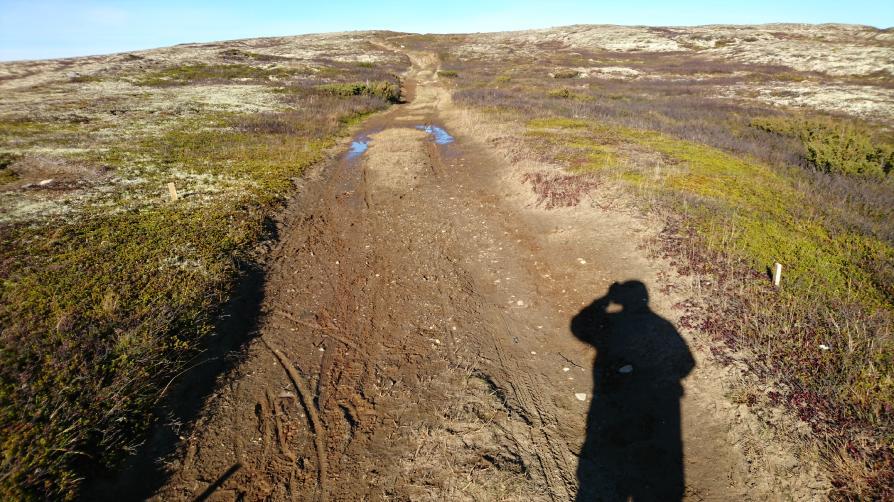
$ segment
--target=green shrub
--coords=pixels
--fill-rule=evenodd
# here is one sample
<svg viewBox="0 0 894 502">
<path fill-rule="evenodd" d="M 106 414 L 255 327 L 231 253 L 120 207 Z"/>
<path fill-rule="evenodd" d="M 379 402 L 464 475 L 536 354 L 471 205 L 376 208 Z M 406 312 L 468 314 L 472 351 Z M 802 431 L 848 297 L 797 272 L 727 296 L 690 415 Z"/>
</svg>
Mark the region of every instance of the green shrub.
<svg viewBox="0 0 894 502">
<path fill-rule="evenodd" d="M 566 99 L 571 98 L 572 94 L 570 90 L 566 88 L 562 88 L 558 89 L 553 89 L 547 92 L 548 96 L 556 98 Z"/>
<path fill-rule="evenodd" d="M 20 158 L 20 155 L 10 152 L 0 152 L 0 170 L 4 170 Z"/>
<path fill-rule="evenodd" d="M 334 95 L 346 97 L 366 95 L 380 98 L 388 102 L 394 103 L 399 101 L 400 97 L 400 87 L 394 83 L 385 81 L 375 81 L 377 82 L 355 83 L 337 83 L 320 85 L 316 87 L 319 90 Z"/>
<path fill-rule="evenodd" d="M 865 125 L 840 119 L 825 118 L 785 117 L 767 117 L 752 120 L 751 125 L 760 129 L 800 140 L 804 148 L 804 159 L 818 169 L 826 172 L 869 177 L 882 178 L 889 174 L 894 166 L 894 141 L 890 138 L 884 138 Z"/>
<path fill-rule="evenodd" d="M 244 51 L 237 49 L 226 49 L 219 53 L 222 57 L 233 59 L 248 59 L 258 61 L 277 61 L 288 60 L 288 57 Z"/>
<path fill-rule="evenodd" d="M 8 152 L 0 152 L 0 185 L 2 185 L 13 181 L 18 178 L 13 171 L 7 168 L 19 158 L 18 155 Z"/>
<path fill-rule="evenodd" d="M 566 79 L 575 78 L 579 76 L 580 72 L 570 69 L 566 69 L 562 70 L 558 70 L 552 73 L 552 77 L 556 79 Z"/>
</svg>

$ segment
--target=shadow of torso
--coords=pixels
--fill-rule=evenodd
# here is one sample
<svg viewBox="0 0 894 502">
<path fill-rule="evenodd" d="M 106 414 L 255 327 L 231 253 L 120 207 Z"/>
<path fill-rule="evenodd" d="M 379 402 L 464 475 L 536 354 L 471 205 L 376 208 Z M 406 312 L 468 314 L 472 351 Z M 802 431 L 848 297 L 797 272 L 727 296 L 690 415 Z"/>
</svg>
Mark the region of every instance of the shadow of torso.
<svg viewBox="0 0 894 502">
<path fill-rule="evenodd" d="M 594 393 L 587 420 L 586 439 L 581 452 L 578 468 L 579 489 L 577 500 L 681 500 L 685 488 L 680 417 L 681 380 L 693 369 L 694 362 L 686 344 L 672 324 L 650 310 L 646 287 L 638 281 L 612 285 L 607 295 L 595 301 L 575 316 L 570 325 L 574 336 L 596 347 L 597 355 L 593 370 Z M 619 304 L 623 310 L 612 314 L 608 311 L 610 304 Z"/>
</svg>

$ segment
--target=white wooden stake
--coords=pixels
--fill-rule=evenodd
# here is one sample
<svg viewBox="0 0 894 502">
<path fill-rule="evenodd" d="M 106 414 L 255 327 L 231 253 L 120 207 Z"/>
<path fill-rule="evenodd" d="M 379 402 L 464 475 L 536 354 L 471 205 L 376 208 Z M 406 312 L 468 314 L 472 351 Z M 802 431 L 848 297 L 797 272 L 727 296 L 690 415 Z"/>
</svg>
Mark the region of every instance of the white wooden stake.
<svg viewBox="0 0 894 502">
<path fill-rule="evenodd" d="M 779 287 L 781 282 L 782 266 L 779 262 L 775 263 L 775 268 L 773 278 L 773 282 L 774 286 L 778 288 Z"/>
<path fill-rule="evenodd" d="M 169 182 L 167 186 L 170 194 L 171 200 L 174 201 L 178 200 L 178 194 L 174 183 L 173 182 Z"/>
</svg>

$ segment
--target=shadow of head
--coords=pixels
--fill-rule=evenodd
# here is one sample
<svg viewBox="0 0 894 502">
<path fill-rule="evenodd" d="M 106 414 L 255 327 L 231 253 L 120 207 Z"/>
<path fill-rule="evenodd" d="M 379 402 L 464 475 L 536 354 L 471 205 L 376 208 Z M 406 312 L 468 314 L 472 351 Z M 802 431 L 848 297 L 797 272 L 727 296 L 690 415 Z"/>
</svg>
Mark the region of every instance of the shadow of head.
<svg viewBox="0 0 894 502">
<path fill-rule="evenodd" d="M 644 283 L 636 280 L 631 280 L 621 283 L 614 282 L 610 287 L 606 296 L 610 302 L 621 306 L 624 311 L 636 311 L 648 307 L 649 299 L 648 291 Z"/>
<path fill-rule="evenodd" d="M 571 330 L 574 335 L 581 340 L 594 345 L 607 334 L 609 319 L 621 320 L 626 319 L 633 319 L 638 314 L 644 314 L 649 312 L 649 297 L 648 290 L 645 284 L 637 280 L 630 280 L 621 283 L 615 282 L 611 285 L 605 295 L 595 300 L 589 305 L 581 310 L 571 321 Z M 632 334 L 625 331 L 617 334 L 626 336 Z"/>
</svg>

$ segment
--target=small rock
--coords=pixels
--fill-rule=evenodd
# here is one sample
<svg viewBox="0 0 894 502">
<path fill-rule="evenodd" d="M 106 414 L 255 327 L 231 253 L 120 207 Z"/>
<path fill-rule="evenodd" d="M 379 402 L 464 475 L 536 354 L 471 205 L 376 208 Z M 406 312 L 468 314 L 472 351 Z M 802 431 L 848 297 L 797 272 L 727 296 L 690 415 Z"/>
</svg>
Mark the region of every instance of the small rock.
<svg viewBox="0 0 894 502">
<path fill-rule="evenodd" d="M 523 306 L 524 304 L 525 303 L 521 300 L 519 300 L 515 303 L 519 306 Z"/>
<path fill-rule="evenodd" d="M 629 374 L 633 372 L 633 366 L 628 364 L 618 369 L 618 372 L 622 374 Z"/>
<path fill-rule="evenodd" d="M 537 353 L 535 351 L 531 351 L 531 355 L 536 355 Z"/>
<path fill-rule="evenodd" d="M 575 393 L 575 398 L 580 401 L 586 401 L 587 397 L 587 394 L 585 393 Z"/>
<path fill-rule="evenodd" d="M 819 344 L 819 346 L 818 346 L 820 350 L 826 351 L 830 350 L 830 347 L 824 344 Z"/>
<path fill-rule="evenodd" d="M 50 184 L 55 180 L 51 179 L 46 179 L 41 181 L 37 184 L 40 186 L 45 186 Z"/>
<path fill-rule="evenodd" d="M 434 343 L 437 345 L 441 345 L 441 341 L 438 339 L 434 339 Z"/>
<path fill-rule="evenodd" d="M 578 261 L 581 265 L 583 265 L 587 263 L 586 260 L 582 259 L 583 258 L 578 258 L 577 262 Z"/>
<path fill-rule="evenodd" d="M 565 372 L 571 371 L 570 370 L 570 368 L 568 367 L 563 367 L 562 371 Z"/>
</svg>

